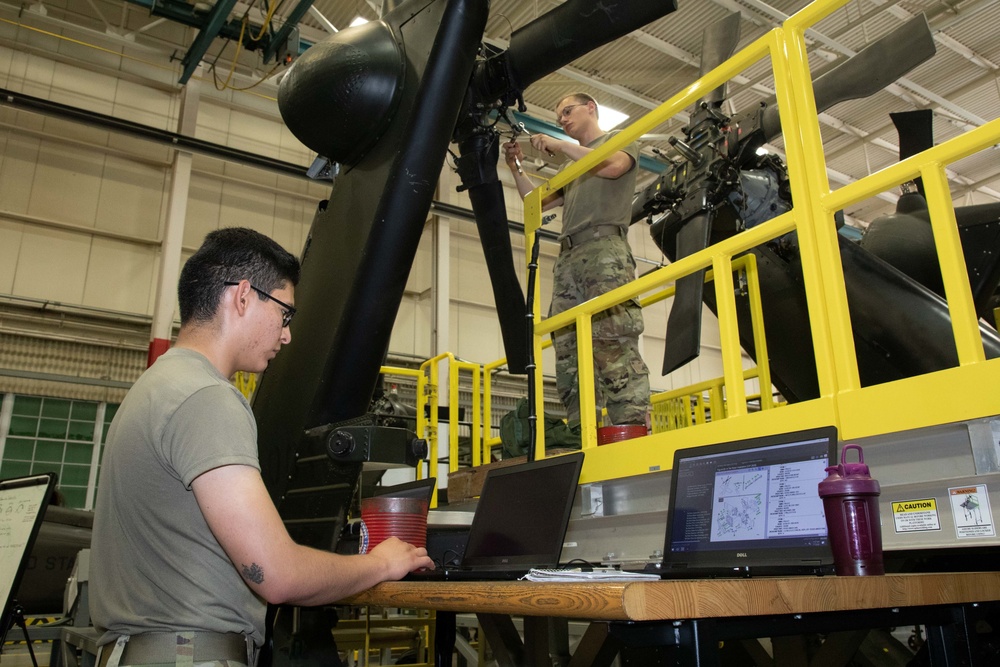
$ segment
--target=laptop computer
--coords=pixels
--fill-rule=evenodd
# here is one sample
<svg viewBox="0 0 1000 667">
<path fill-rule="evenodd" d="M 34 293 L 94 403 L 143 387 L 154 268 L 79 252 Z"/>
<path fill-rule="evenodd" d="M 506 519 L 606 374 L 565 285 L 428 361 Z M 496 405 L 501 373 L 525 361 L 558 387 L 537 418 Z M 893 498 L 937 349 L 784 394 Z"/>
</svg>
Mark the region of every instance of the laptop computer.
<svg viewBox="0 0 1000 667">
<path fill-rule="evenodd" d="M 826 476 L 825 468 L 836 463 L 837 428 L 835 426 L 760 437 L 675 451 L 663 562 L 653 569 L 663 577 L 772 576 L 833 573 L 833 558 L 822 501 L 818 494 L 818 485 Z"/>
<path fill-rule="evenodd" d="M 492 469 L 487 473 L 470 528 L 464 552 L 458 564 L 442 564 L 436 569 L 410 574 L 409 578 L 422 580 L 433 579 L 447 580 L 518 579 L 533 568 L 552 568 L 557 567 L 571 512 L 584 456 L 582 451 L 518 465 Z"/>
</svg>

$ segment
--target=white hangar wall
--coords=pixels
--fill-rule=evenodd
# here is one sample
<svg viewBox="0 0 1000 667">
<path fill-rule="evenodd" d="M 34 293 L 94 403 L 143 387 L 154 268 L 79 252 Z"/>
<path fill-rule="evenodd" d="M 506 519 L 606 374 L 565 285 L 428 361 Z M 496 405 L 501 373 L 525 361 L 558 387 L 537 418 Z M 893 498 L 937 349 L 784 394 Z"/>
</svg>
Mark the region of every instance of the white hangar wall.
<svg viewBox="0 0 1000 667">
<path fill-rule="evenodd" d="M 56 471 L 68 506 L 91 509 L 105 434 L 119 402 L 145 367 L 171 195 L 174 148 L 94 126 L 19 109 L 2 101 L 0 105 L 0 477 L 14 477 L 44 470 Z M 183 52 L 184 29 L 164 21 L 146 31 L 161 48 L 139 47 L 121 37 L 75 27 L 57 17 L 66 9 L 73 18 L 93 13 L 87 0 L 45 1 L 51 17 L 30 16 L 32 9 L 0 4 L 0 89 L 171 132 L 177 131 L 180 117 L 195 118 L 187 133 L 198 139 L 304 167 L 315 157 L 284 128 L 277 110 L 275 85 L 266 83 L 247 91 L 219 90 L 205 72 L 184 90 L 176 84 L 181 69 L 170 54 Z M 390 340 L 390 354 L 407 363 L 448 351 L 465 360 L 487 363 L 504 356 L 492 292 L 474 222 L 430 214 L 421 238 Z M 249 226 L 273 238 L 294 253 L 300 253 L 318 203 L 330 194 L 330 185 L 195 153 L 192 157 L 180 262 L 185 261 L 209 231 L 224 226 Z M 722 375 L 717 330 L 710 312 L 706 317 L 701 359 L 667 378 L 659 377 L 668 305 L 661 303 L 647 309 L 644 351 L 655 389 L 667 389 Z M 662 261 L 644 226 L 635 224 L 629 237 L 643 273 Z M 543 309 L 548 306 L 556 244 L 545 240 L 542 244 L 539 275 Z M 435 199 L 469 210 L 468 197 L 456 192 L 457 176 L 445 166 Z M 523 236 L 512 234 L 514 260 L 522 285 L 526 284 Z M 495 394 L 494 417 L 522 390 L 517 381 Z M 521 222 L 523 210 L 515 189 L 507 182 L 508 218 Z M 137 31 L 150 21 L 138 10 L 129 14 Z M 555 365 L 550 350 L 542 359 L 542 369 L 551 377 Z M 247 87 L 256 81 L 242 77 L 233 84 Z M 506 167 L 500 166 L 501 178 L 509 180 Z"/>
<path fill-rule="evenodd" d="M 0 374 L 0 390 L 117 400 L 143 367 L 161 260 L 161 246 L 170 194 L 171 148 L 90 126 L 0 105 L 0 331 L 10 343 L 1 363 L 16 370 L 28 356 L 52 360 L 44 369 L 55 381 Z M 174 132 L 183 106 L 177 67 L 155 62 L 153 56 L 125 57 L 113 54 L 95 33 L 92 45 L 63 40 L 0 21 L 0 88 Z M 390 342 L 390 352 L 419 359 L 447 350 L 464 359 L 486 363 L 504 355 L 492 295 L 474 223 L 429 216 Z M 208 231 L 222 226 L 245 225 L 267 234 L 294 253 L 300 252 L 318 201 L 329 195 L 329 185 L 199 155 L 193 157 L 181 261 L 187 258 Z M 273 84 L 245 92 L 217 91 L 210 76 L 199 82 L 195 138 L 307 167 L 315 156 L 287 132 L 278 115 Z M 666 378 L 660 377 L 668 304 L 647 308 L 644 353 L 655 389 L 668 389 L 722 375 L 714 317 L 707 310 L 701 359 Z M 629 234 L 642 273 L 663 259 L 640 223 Z M 556 244 L 543 241 L 539 274 L 544 309 L 548 305 Z M 437 199 L 468 209 L 468 199 L 454 190 L 458 180 L 446 165 Z M 115 385 L 68 389 L 57 380 L 93 373 Z M 520 280 L 525 285 L 523 236 L 512 237 Z M 521 221 L 521 205 L 515 189 L 508 187 L 509 218 Z M 435 323 L 435 295 L 448 294 L 447 317 Z M 96 354 L 106 371 L 88 370 L 74 358 Z M 44 351 L 55 344 L 76 346 L 67 354 L 49 355 Z M 177 26 L 162 27 L 164 42 L 176 39 Z M 550 375 L 554 366 L 550 351 L 542 364 Z M 447 252 L 447 261 L 435 262 L 436 252 Z M 437 267 L 447 267 L 447 277 L 437 278 Z M 435 236 L 435 228 L 443 231 L 446 242 Z"/>
</svg>

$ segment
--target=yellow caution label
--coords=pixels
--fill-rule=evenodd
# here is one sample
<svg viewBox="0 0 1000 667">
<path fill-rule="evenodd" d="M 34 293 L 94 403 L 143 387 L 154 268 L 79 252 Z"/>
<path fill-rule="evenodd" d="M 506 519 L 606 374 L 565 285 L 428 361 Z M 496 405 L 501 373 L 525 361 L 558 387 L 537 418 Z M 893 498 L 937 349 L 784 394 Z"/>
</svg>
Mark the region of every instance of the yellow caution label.
<svg viewBox="0 0 1000 667">
<path fill-rule="evenodd" d="M 940 530 L 940 523 L 936 498 L 926 498 L 924 499 L 914 499 L 899 501 L 891 501 L 895 531 L 899 533 L 931 531 Z"/>
<path fill-rule="evenodd" d="M 923 499 L 903 501 L 897 501 L 892 503 L 893 511 L 895 513 L 918 512 L 937 511 L 936 498 L 930 498 L 928 499 Z"/>
</svg>

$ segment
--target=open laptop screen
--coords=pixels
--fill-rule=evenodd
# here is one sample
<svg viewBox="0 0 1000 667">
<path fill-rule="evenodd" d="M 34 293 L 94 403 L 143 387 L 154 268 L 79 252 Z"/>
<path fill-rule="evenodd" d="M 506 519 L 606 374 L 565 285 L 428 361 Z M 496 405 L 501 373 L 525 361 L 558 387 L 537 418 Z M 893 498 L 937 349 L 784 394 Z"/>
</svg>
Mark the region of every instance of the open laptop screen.
<svg viewBox="0 0 1000 667">
<path fill-rule="evenodd" d="M 835 460 L 837 436 L 835 427 L 815 429 L 679 450 L 675 454 L 664 556 L 664 573 L 705 570 L 707 574 L 789 574 L 821 571 L 833 563 L 823 505 L 818 493 L 818 485 L 826 476 L 825 468 Z"/>
<path fill-rule="evenodd" d="M 583 460 L 583 453 L 573 453 L 524 464 L 490 470 L 486 477 L 470 530 L 468 542 L 461 563 L 463 568 L 499 567 L 522 565 L 526 567 L 553 567 L 557 565 L 573 504 Z"/>
</svg>

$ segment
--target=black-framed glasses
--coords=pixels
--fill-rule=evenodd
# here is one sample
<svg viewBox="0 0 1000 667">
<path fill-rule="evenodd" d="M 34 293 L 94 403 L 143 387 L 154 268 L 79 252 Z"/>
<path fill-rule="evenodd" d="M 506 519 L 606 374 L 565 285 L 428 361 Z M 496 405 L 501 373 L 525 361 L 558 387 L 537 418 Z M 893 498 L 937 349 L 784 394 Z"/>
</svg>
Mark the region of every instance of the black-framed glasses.
<svg viewBox="0 0 1000 667">
<path fill-rule="evenodd" d="M 283 308 L 282 314 L 282 328 L 288 327 L 296 312 L 296 308 L 274 297 L 268 293 L 250 283 L 250 287 L 260 295 L 274 302 Z M 224 281 L 224 286 L 235 286 L 239 285 L 239 281 Z"/>
<path fill-rule="evenodd" d="M 572 109 L 581 106 L 585 106 L 589 103 L 575 103 L 577 104 L 566 105 L 559 113 L 559 117 L 564 118 L 568 117 Z"/>
</svg>

